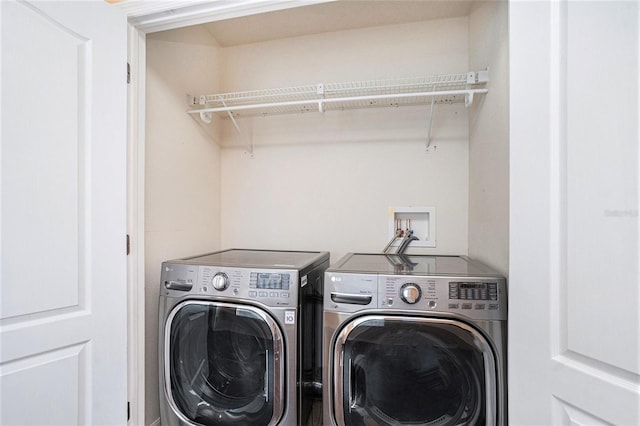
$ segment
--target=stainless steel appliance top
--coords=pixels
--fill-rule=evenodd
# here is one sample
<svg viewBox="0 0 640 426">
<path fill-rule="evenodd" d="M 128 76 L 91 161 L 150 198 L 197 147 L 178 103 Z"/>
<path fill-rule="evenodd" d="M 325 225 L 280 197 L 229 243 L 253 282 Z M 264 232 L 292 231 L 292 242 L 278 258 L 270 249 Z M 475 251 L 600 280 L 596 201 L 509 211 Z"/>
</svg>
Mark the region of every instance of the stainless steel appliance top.
<svg viewBox="0 0 640 426">
<path fill-rule="evenodd" d="M 230 267 L 277 269 L 290 269 L 301 270 L 324 262 L 329 259 L 329 252 L 271 250 L 239 249 L 229 249 L 227 250 L 204 254 L 192 257 L 170 261 L 172 263 L 179 263 L 197 265 L 210 265 Z"/>
<path fill-rule="evenodd" d="M 369 253 L 348 253 L 334 266 L 327 271 L 340 272 L 389 274 L 406 275 L 440 276 L 479 277 L 500 277 L 499 273 L 482 264 L 463 256 L 406 255 Z"/>
</svg>

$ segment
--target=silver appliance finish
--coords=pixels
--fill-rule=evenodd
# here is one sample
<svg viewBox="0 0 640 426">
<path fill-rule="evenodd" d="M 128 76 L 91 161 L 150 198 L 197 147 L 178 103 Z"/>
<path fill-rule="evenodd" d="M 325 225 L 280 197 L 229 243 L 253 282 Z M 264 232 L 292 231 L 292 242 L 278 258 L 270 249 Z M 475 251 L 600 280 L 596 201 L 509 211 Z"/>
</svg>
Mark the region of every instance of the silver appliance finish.
<svg viewBox="0 0 640 426">
<path fill-rule="evenodd" d="M 312 402 L 301 401 L 304 396 L 300 386 L 306 380 L 313 381 L 313 377 L 304 377 L 305 358 L 313 365 L 315 354 L 301 353 L 315 349 L 310 335 L 315 334 L 313 329 L 302 331 L 302 327 L 310 327 L 316 312 L 302 312 L 311 306 L 305 307 L 303 293 L 311 294 L 322 290 L 322 279 L 329 262 L 329 254 L 325 252 L 276 251 L 232 249 L 188 258 L 163 262 L 162 267 L 159 312 L 160 394 L 161 423 L 168 425 L 204 425 L 253 423 L 267 425 L 297 425 L 308 412 Z M 233 385 L 232 369 L 242 368 L 243 362 L 250 372 L 264 368 L 258 379 L 248 379 L 235 385 L 251 386 L 254 382 L 261 382 L 253 400 L 248 399 L 243 407 L 217 406 L 207 396 L 214 398 L 227 391 L 221 387 Z M 257 339 L 246 341 L 246 332 L 265 335 L 271 348 L 263 352 L 255 366 L 248 365 L 252 360 L 250 350 Z M 207 352 L 207 345 L 214 348 L 226 345 L 220 374 L 213 372 L 215 367 L 211 349 Z M 244 341 L 233 347 L 226 336 L 233 327 L 246 327 L 230 337 Z M 237 388 L 234 394 L 224 401 L 224 406 L 242 399 Z M 189 334 L 187 328 L 202 321 L 198 333 Z M 181 368 L 190 373 L 187 377 L 177 378 L 176 370 Z M 180 344 L 184 346 L 184 359 L 180 359 L 175 348 Z M 215 341 L 214 322 L 220 326 L 220 341 Z M 214 373 L 224 381 L 217 390 Z M 266 416 L 257 417 L 260 409 L 269 410 Z M 255 417 L 241 417 L 242 410 Z M 319 324 L 312 324 L 318 328 L 317 333 L 322 333 Z M 194 413 L 203 407 L 202 413 Z M 203 389 L 201 396 L 196 392 Z"/>
<path fill-rule="evenodd" d="M 507 296 L 505 279 L 487 267 L 466 257 L 454 256 L 395 255 L 379 254 L 348 254 L 325 273 L 323 351 L 325 366 L 323 394 L 325 425 L 366 424 L 399 425 L 411 424 L 450 425 L 466 424 L 506 425 L 506 368 Z M 419 374 L 431 375 L 424 383 L 444 386 L 438 375 L 445 374 L 443 365 L 436 366 L 442 353 L 455 345 L 477 352 L 475 366 L 468 369 L 476 381 L 463 377 L 459 380 L 478 384 L 472 393 L 478 396 L 476 413 L 462 407 L 458 417 L 436 413 L 432 419 L 410 414 L 412 407 L 429 405 L 434 395 L 443 395 L 442 391 L 429 393 L 423 388 L 414 388 L 412 394 L 403 396 L 407 408 L 390 407 L 394 414 L 385 413 L 384 400 L 386 392 L 399 393 L 423 379 Z M 374 360 L 366 361 L 365 345 L 371 343 L 372 351 L 380 358 L 381 347 L 388 344 L 408 366 L 380 365 L 381 372 L 378 378 L 371 372 L 377 368 Z M 405 340 L 433 339 L 433 351 L 416 347 L 417 341 L 401 341 L 406 334 Z M 469 351 L 449 352 L 452 366 Z M 352 362 L 368 363 L 359 374 Z M 394 363 L 398 356 L 389 356 L 385 362 Z M 386 335 L 376 332 L 386 327 L 390 330 Z M 409 372 L 403 381 L 398 371 Z M 357 373 L 368 379 L 359 381 Z M 379 381 L 380 387 L 375 389 L 375 379 Z"/>
</svg>

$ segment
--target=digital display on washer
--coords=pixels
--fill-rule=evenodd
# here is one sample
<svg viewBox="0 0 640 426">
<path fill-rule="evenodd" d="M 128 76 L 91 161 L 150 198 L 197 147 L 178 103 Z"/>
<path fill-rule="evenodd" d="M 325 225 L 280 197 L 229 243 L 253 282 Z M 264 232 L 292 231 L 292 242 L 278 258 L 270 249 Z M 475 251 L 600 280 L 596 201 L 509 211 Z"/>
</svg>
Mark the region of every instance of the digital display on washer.
<svg viewBox="0 0 640 426">
<path fill-rule="evenodd" d="M 290 280 L 289 274 L 273 273 L 262 273 L 252 272 L 251 275 L 250 288 L 264 289 L 289 290 Z"/>
<path fill-rule="evenodd" d="M 449 299 L 475 300 L 497 300 L 497 283 L 493 282 L 449 282 Z"/>
</svg>

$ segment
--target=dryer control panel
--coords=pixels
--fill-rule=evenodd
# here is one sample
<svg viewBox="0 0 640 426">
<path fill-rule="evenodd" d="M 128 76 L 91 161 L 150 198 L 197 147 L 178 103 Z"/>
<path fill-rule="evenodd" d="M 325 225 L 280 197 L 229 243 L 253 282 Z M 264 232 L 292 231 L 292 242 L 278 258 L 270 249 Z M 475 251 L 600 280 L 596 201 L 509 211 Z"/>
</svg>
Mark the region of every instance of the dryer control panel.
<svg viewBox="0 0 640 426">
<path fill-rule="evenodd" d="M 230 268 L 202 265 L 194 265 L 176 264 L 165 262 L 162 267 L 161 281 L 162 285 L 161 294 L 170 297 L 200 296 L 210 298 L 245 300 L 257 302 L 269 306 L 279 307 L 286 306 L 297 306 L 298 297 L 299 273 L 295 270 L 282 270 L 243 268 Z"/>
<path fill-rule="evenodd" d="M 356 312 L 366 309 L 388 309 L 408 311 L 416 311 L 462 315 L 475 320 L 507 320 L 507 306 L 506 283 L 503 277 L 432 277 L 401 275 L 394 275 L 327 272 L 325 279 L 325 310 L 344 312 Z"/>
<path fill-rule="evenodd" d="M 446 312 L 460 314 L 478 320 L 503 320 L 507 318 L 506 301 L 506 284 L 504 278 L 444 277 L 425 277 L 394 275 L 379 275 L 378 280 L 379 308 Z"/>
</svg>

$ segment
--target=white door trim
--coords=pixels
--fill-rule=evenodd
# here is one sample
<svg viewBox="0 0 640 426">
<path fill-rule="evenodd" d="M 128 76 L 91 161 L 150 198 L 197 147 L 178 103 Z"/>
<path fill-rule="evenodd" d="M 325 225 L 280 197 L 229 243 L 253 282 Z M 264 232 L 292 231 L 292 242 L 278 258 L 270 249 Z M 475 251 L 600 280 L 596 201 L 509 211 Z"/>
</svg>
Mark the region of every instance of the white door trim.
<svg viewBox="0 0 640 426">
<path fill-rule="evenodd" d="M 127 269 L 128 281 L 128 387 L 130 405 L 129 410 L 129 425 L 145 425 L 145 288 L 144 253 L 144 214 L 145 184 L 144 180 L 145 140 L 145 81 L 146 43 L 144 34 L 130 24 L 128 28 L 128 62 L 130 77 L 127 96 L 128 109 L 127 212 L 127 230 L 129 238 L 129 253 Z"/>
</svg>

